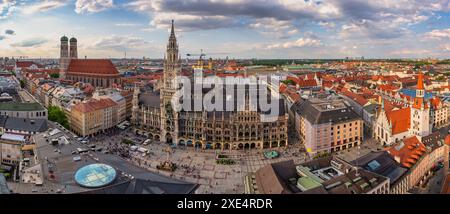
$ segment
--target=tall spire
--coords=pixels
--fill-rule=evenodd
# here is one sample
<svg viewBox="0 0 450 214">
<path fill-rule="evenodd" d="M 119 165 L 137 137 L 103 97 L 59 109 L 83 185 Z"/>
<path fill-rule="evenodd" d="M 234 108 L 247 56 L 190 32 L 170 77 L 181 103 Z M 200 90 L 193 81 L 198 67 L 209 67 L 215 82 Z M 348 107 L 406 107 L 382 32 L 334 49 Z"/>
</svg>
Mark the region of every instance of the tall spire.
<svg viewBox="0 0 450 214">
<path fill-rule="evenodd" d="M 173 37 L 171 36 L 175 37 L 174 26 L 174 21 L 172 18 L 171 23 L 171 35 L 169 36 Z"/>
<path fill-rule="evenodd" d="M 417 89 L 424 90 L 423 75 L 423 73 L 421 72 L 419 72 L 418 76 Z"/>
<path fill-rule="evenodd" d="M 172 20 L 171 23 L 171 31 L 167 47 L 167 53 L 166 51 L 167 57 L 167 61 L 171 63 L 171 64 L 175 63 L 178 59 L 178 46 L 175 34 L 174 25 L 174 20 Z"/>
</svg>

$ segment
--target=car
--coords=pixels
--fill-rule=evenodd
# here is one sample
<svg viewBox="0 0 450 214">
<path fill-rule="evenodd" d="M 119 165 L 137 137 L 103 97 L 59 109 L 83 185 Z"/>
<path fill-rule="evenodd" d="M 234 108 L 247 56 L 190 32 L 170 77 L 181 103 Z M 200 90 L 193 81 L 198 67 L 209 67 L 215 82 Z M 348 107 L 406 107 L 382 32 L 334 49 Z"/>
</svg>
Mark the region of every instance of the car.
<svg viewBox="0 0 450 214">
<path fill-rule="evenodd" d="M 71 154 L 77 154 L 77 151 L 74 150 L 74 152 L 73 150 Z"/>
</svg>

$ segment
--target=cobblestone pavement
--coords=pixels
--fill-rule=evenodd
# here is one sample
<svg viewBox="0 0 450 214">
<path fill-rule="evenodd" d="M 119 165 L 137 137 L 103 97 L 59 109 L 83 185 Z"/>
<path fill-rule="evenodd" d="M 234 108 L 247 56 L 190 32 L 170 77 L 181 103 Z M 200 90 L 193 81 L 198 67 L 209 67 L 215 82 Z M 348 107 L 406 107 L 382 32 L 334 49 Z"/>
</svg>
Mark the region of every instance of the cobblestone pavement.
<svg viewBox="0 0 450 214">
<path fill-rule="evenodd" d="M 135 151 L 125 155 L 125 159 L 140 167 L 153 172 L 191 182 L 201 184 L 196 193 L 244 193 L 244 176 L 251 172 L 255 172 L 262 167 L 272 163 L 288 160 L 293 160 L 296 165 L 311 159 L 302 152 L 305 149 L 298 143 L 294 145 L 290 145 L 286 148 L 276 148 L 270 150 L 276 150 L 280 153 L 280 157 L 272 159 L 268 159 L 263 156 L 263 152 L 268 150 L 232 151 L 196 150 L 192 147 L 182 148 L 175 148 L 169 155 L 167 151 L 168 145 L 160 142 L 153 142 L 145 146 L 140 144 L 146 139 L 144 137 L 138 136 L 130 131 L 126 131 L 98 137 L 91 139 L 91 143 L 99 144 L 110 150 L 114 151 L 118 154 L 123 154 L 124 150 L 129 150 L 130 146 L 121 143 L 123 137 L 136 142 L 136 146 L 145 148 L 149 150 L 149 155 L 143 156 L 141 152 Z M 366 139 L 361 146 L 342 151 L 335 154 L 345 160 L 351 161 L 372 151 L 381 151 L 381 146 L 373 139 Z M 156 169 L 158 165 L 167 160 L 176 164 L 177 168 L 173 173 Z M 237 162 L 232 165 L 222 165 L 216 163 L 216 155 L 220 153 Z"/>
<path fill-rule="evenodd" d="M 288 160 L 293 160 L 297 164 L 306 160 L 305 156 L 299 152 L 301 146 L 296 146 L 290 145 L 286 148 L 280 148 L 274 149 L 280 153 L 280 157 L 273 159 L 267 159 L 263 157 L 263 150 L 243 151 L 225 151 L 203 150 L 196 150 L 193 147 L 173 149 L 171 155 L 166 152 L 168 145 L 163 143 L 153 142 L 145 146 L 139 144 L 146 139 L 135 135 L 132 132 L 128 131 L 112 136 L 101 136 L 91 139 L 91 143 L 103 146 L 108 149 L 118 152 L 130 147 L 121 143 L 123 137 L 130 139 L 136 142 L 138 147 L 143 147 L 149 150 L 149 155 L 143 156 L 139 151 L 131 152 L 125 159 L 141 167 L 153 172 L 191 182 L 200 184 L 197 193 L 218 193 L 239 194 L 244 192 L 244 178 L 247 173 L 256 171 L 263 166 L 273 163 Z M 157 167 L 160 163 L 167 160 L 177 164 L 177 169 L 173 172 L 158 170 Z M 232 165 L 222 165 L 216 163 L 216 156 L 218 152 L 237 162 Z"/>
</svg>

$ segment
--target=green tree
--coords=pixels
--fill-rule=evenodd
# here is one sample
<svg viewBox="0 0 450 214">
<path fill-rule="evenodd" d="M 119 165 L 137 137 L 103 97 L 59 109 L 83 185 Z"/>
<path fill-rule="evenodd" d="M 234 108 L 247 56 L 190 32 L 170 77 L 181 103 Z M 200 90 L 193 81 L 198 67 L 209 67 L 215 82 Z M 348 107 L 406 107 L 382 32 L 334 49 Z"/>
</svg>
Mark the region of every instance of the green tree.
<svg viewBox="0 0 450 214">
<path fill-rule="evenodd" d="M 48 109 L 48 119 L 51 121 L 57 122 L 66 128 L 69 128 L 69 125 L 67 117 L 65 114 L 65 113 L 61 108 L 54 106 L 50 106 Z"/>
<path fill-rule="evenodd" d="M 54 73 L 50 74 L 50 77 L 56 79 L 60 77 L 59 73 Z"/>
<path fill-rule="evenodd" d="M 20 80 L 20 86 L 21 88 L 25 88 L 26 81 L 24 80 Z"/>
<path fill-rule="evenodd" d="M 295 85 L 296 84 L 292 79 L 288 79 L 281 82 L 285 84 L 288 85 Z"/>
</svg>

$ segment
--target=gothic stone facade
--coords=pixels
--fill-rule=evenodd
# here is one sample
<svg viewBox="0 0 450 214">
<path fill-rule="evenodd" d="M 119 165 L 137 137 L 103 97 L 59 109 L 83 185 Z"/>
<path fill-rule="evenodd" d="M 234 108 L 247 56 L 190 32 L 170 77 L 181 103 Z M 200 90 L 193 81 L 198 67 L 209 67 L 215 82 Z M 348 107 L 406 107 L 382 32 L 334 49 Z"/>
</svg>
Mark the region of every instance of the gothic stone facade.
<svg viewBox="0 0 450 214">
<path fill-rule="evenodd" d="M 258 148 L 258 149 L 278 147 L 283 147 L 287 145 L 287 132 L 288 116 L 284 108 L 284 103 L 279 105 L 281 108 L 275 119 L 271 122 L 261 121 L 262 112 L 258 110 L 250 110 L 247 106 L 244 111 L 185 111 L 177 112 L 173 111 L 170 102 L 177 88 L 171 84 L 171 80 L 179 73 L 181 64 L 178 52 L 178 47 L 172 22 L 172 27 L 166 54 L 164 66 L 163 86 L 159 94 L 152 92 L 142 92 L 136 86 L 133 98 L 132 122 L 137 132 L 146 135 L 150 139 L 163 142 L 175 144 L 179 146 L 193 147 L 200 149 L 210 149 L 233 150 Z"/>
</svg>

